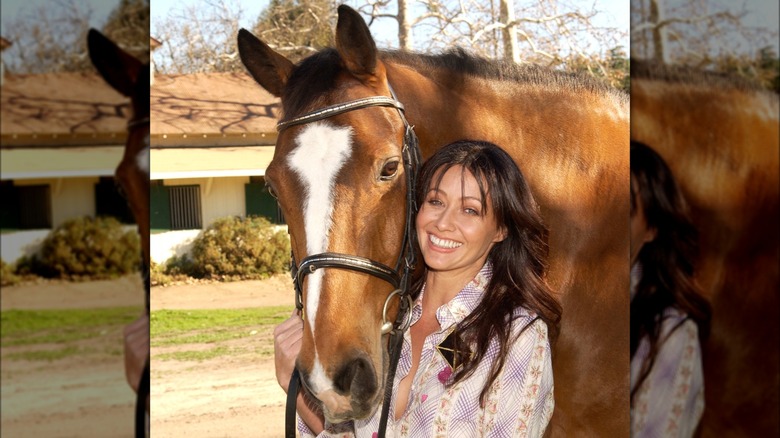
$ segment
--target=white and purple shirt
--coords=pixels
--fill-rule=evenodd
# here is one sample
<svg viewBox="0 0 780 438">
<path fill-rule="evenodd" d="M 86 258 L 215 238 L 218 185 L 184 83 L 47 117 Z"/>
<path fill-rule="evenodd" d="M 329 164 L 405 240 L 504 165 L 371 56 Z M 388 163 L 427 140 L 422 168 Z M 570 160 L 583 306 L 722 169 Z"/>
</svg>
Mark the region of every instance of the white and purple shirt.
<svg viewBox="0 0 780 438">
<path fill-rule="evenodd" d="M 435 347 L 451 333 L 452 329 L 478 306 L 493 273 L 488 262 L 472 281 L 449 302 L 437 309 L 436 315 L 441 329 L 425 338 L 419 365 L 411 385 L 407 407 L 399 421 L 392 418 L 397 394 L 393 392 L 386 437 L 542 437 L 552 415 L 554 405 L 552 365 L 546 324 L 524 308 L 516 308 L 510 339 L 509 352 L 502 370 L 490 388 L 484 408 L 480 404 L 480 394 L 485 385 L 490 368 L 498 353 L 498 343 L 492 341 L 484 358 L 470 377 L 450 387 L 444 385 L 452 372 L 449 365 Z M 318 437 L 376 437 L 382 409 L 377 409 L 372 417 L 338 424 L 326 424 L 326 428 Z M 400 358 L 393 386 L 397 388 L 400 382 L 411 370 L 411 335 L 408 329 L 405 334 Z M 423 289 L 412 310 L 412 325 L 422 316 L 422 301 Z M 304 438 L 314 435 L 299 418 L 297 428 Z"/>
</svg>

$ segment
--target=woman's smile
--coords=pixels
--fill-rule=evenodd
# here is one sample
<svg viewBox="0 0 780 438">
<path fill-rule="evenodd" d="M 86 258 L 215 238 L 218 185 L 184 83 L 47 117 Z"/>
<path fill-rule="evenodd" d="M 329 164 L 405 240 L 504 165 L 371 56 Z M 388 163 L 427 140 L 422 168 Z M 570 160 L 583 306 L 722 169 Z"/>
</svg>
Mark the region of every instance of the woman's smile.
<svg viewBox="0 0 780 438">
<path fill-rule="evenodd" d="M 461 242 L 440 238 L 433 234 L 429 234 L 429 241 L 434 249 L 453 250 L 463 245 Z"/>
</svg>

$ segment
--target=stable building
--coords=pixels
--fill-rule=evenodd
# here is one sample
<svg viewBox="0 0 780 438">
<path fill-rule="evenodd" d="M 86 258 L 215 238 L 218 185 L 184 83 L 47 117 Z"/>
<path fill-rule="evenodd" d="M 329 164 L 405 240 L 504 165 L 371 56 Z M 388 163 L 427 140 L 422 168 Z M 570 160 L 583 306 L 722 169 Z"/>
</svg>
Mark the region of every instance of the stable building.
<svg viewBox="0 0 780 438">
<path fill-rule="evenodd" d="M 263 90 L 246 73 L 211 73 L 180 75 L 157 75 L 151 90 L 151 166 L 152 230 L 204 229 L 216 219 L 227 216 L 263 215 L 277 223 L 281 222 L 275 200 L 264 188 L 265 169 L 273 157 L 276 134 L 275 127 L 279 101 Z"/>
<path fill-rule="evenodd" d="M 135 224 L 125 200 L 116 188 L 113 172 L 123 156 L 130 100 L 116 92 L 96 73 L 59 73 L 15 75 L 4 72 L 0 93 L 0 196 L 4 205 L 0 215 L 0 229 L 2 233 L 2 260 L 13 264 L 19 257 L 35 253 L 37 245 L 50 231 L 69 219 L 82 216 L 112 215 L 127 224 Z"/>
<path fill-rule="evenodd" d="M 273 224 L 284 224 L 276 201 L 265 188 L 265 169 L 273 158 L 276 135 L 275 127 L 279 110 L 279 99 L 266 92 L 246 72 L 171 75 L 155 75 L 151 89 L 151 120 L 150 133 L 152 261 L 162 263 L 173 255 L 182 255 L 190 249 L 188 245 L 197 234 L 219 218 L 231 216 L 265 215 Z"/>
</svg>

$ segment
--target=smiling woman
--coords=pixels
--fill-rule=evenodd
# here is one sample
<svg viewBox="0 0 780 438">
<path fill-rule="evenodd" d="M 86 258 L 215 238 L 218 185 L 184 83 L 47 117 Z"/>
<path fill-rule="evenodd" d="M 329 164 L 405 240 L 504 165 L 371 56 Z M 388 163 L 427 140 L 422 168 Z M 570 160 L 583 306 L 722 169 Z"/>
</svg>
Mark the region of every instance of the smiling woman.
<svg viewBox="0 0 780 438">
<path fill-rule="evenodd" d="M 421 170 L 417 200 L 420 209 L 416 221 L 416 230 L 425 264 L 425 273 L 413 287 L 414 300 L 410 327 L 405 330 L 391 404 L 392 417 L 387 426 L 391 436 L 413 434 L 432 436 L 439 432 L 460 436 L 541 436 L 549 423 L 554 405 L 550 341 L 557 335 L 561 311 L 546 282 L 547 232 L 523 175 L 507 153 L 492 143 L 476 141 L 459 141 L 442 148 L 428 160 Z M 332 391 L 317 395 L 323 377 L 313 374 L 308 389 L 313 390 L 329 414 L 325 419 L 299 403 L 299 431 L 305 436 L 324 431 L 324 435 L 346 432 L 359 436 L 372 436 L 381 426 L 380 412 L 376 411 L 365 418 L 339 423 L 330 421 L 350 409 L 350 399 Z M 302 337 L 302 325 L 296 315 L 277 329 L 277 347 Z M 277 351 L 277 371 L 290 368 L 294 354 L 285 359 Z M 359 384 L 354 371 L 352 385 Z M 518 414 L 516 406 L 527 406 Z"/>
</svg>

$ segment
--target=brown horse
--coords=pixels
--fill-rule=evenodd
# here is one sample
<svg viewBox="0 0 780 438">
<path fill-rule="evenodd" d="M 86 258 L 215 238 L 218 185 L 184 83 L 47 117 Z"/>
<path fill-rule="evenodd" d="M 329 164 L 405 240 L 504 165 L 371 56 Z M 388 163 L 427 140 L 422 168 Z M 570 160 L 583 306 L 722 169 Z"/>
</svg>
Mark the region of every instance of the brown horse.
<svg viewBox="0 0 780 438">
<path fill-rule="evenodd" d="M 324 107 L 373 96 L 395 96 L 405 107 L 405 116 L 416 131 L 424 159 L 446 143 L 465 138 L 494 141 L 512 155 L 527 178 L 550 230 L 549 280 L 564 308 L 561 333 L 553 352 L 556 407 L 549 431 L 556 436 L 627 436 L 629 428 L 629 264 L 629 104 L 627 95 L 582 78 L 531 66 L 521 67 L 478 59 L 459 51 L 434 56 L 378 50 L 362 17 L 347 6 L 339 6 L 335 49 L 325 49 L 295 65 L 242 28 L 238 35 L 239 55 L 254 79 L 273 95 L 281 97 L 284 121 Z M 273 160 L 266 170 L 266 182 L 277 195 L 289 228 L 294 258 L 298 261 L 313 253 L 328 252 L 357 255 L 392 266 L 401 251 L 405 222 L 405 169 L 400 165 L 405 127 L 396 108 L 378 106 L 350 111 L 280 131 Z M 380 401 L 387 366 L 381 329 L 383 304 L 393 287 L 376 277 L 343 269 L 320 269 L 307 277 L 303 294 L 305 324 L 302 349 L 297 362 L 306 389 L 322 401 L 326 418 L 336 420 L 368 415 Z"/>
<path fill-rule="evenodd" d="M 697 279 L 713 308 L 711 336 L 703 346 L 705 409 L 699 429 L 703 436 L 780 436 L 779 403 L 780 377 L 779 360 L 780 310 L 778 298 L 778 216 L 780 151 L 778 96 L 736 79 L 683 68 L 659 68 L 634 60 L 632 67 L 631 137 L 654 148 L 668 163 L 691 207 L 694 224 L 698 228 L 700 244 Z"/>
<path fill-rule="evenodd" d="M 150 232 L 149 205 L 150 194 L 149 169 L 149 145 L 150 83 L 149 79 L 150 69 L 148 63 L 144 63 L 122 49 L 95 29 L 91 29 L 88 35 L 89 53 L 93 64 L 105 81 L 121 94 L 131 98 L 132 114 L 127 126 L 128 130 L 124 154 L 115 171 L 115 176 L 127 200 L 138 227 L 141 238 L 143 266 L 148 269 L 150 258 L 149 236 Z"/>
<path fill-rule="evenodd" d="M 149 138 L 150 68 L 148 63 L 143 63 L 123 50 L 95 29 L 90 29 L 88 36 L 88 45 L 91 61 L 105 81 L 117 91 L 131 99 L 132 115 L 127 125 L 128 133 L 123 156 L 115 171 L 115 177 L 126 198 L 136 222 L 141 237 L 142 255 L 142 263 L 141 267 L 145 288 L 146 313 L 149 314 L 150 270 L 150 225 Z M 144 413 L 149 393 L 150 373 L 148 358 L 139 386 L 136 410 L 136 437 L 148 435 Z"/>
</svg>

